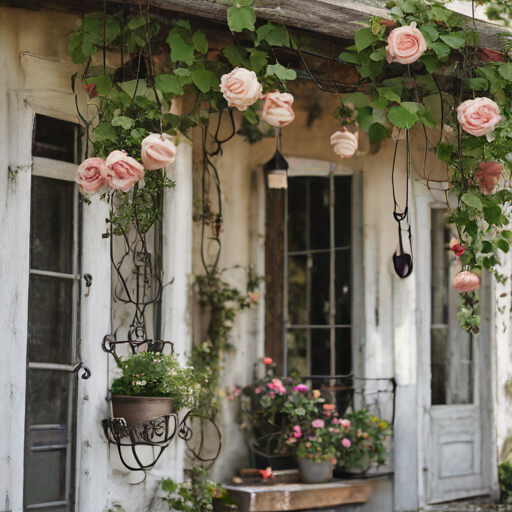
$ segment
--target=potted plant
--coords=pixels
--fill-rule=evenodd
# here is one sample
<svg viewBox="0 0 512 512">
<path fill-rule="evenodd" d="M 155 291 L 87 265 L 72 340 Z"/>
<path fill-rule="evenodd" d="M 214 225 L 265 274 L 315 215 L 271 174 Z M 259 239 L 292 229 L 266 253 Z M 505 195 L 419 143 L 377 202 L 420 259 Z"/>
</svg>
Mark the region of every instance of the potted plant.
<svg viewBox="0 0 512 512">
<path fill-rule="evenodd" d="M 158 417 L 176 412 L 185 407 L 193 408 L 200 390 L 200 386 L 195 379 L 193 367 L 182 367 L 175 356 L 152 352 L 135 353 L 130 358 L 121 358 L 118 365 L 123 374 L 114 380 L 110 390 L 112 396 L 113 418 L 124 418 L 129 427 Z"/>
</svg>

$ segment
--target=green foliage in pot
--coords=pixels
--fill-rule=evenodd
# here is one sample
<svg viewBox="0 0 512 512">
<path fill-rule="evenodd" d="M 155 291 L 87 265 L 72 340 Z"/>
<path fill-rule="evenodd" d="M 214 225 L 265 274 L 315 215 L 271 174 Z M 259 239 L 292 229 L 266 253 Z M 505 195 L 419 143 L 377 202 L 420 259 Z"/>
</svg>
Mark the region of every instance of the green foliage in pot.
<svg viewBox="0 0 512 512">
<path fill-rule="evenodd" d="M 173 399 L 173 404 L 175 411 L 185 407 L 194 408 L 197 403 L 197 399 L 202 389 L 195 376 L 194 368 L 181 366 L 175 355 L 168 355 L 149 352 L 147 353 L 138 353 L 128 358 L 122 358 L 118 366 L 122 371 L 122 376 L 113 381 L 110 392 L 114 395 L 153 397 L 169 397 Z"/>
</svg>

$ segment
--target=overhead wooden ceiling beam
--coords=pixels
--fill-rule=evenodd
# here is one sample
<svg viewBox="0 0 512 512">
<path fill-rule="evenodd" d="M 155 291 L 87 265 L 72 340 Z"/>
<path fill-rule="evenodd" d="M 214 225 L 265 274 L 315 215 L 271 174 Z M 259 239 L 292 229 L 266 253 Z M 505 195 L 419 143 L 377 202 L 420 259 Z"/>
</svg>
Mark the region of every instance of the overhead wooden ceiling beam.
<svg viewBox="0 0 512 512">
<path fill-rule="evenodd" d="M 357 22 L 366 20 L 372 16 L 379 16 L 383 18 L 390 18 L 387 10 L 369 5 L 342 0 L 255 0 L 255 8 L 258 18 L 286 24 L 287 26 L 299 28 L 318 33 L 351 40 L 359 27 Z M 229 5 L 226 0 L 150 0 L 151 4 L 160 8 L 177 12 L 206 18 L 219 22 L 227 23 L 226 14 Z M 500 50 L 502 46 L 499 39 L 499 35 L 505 32 L 512 35 L 512 30 L 487 22 L 476 20 L 475 23 L 481 39 L 482 47 L 496 50 Z M 468 28 L 473 28 L 473 20 L 468 18 Z M 114 2 L 119 2 L 122 0 L 108 0 Z"/>
</svg>

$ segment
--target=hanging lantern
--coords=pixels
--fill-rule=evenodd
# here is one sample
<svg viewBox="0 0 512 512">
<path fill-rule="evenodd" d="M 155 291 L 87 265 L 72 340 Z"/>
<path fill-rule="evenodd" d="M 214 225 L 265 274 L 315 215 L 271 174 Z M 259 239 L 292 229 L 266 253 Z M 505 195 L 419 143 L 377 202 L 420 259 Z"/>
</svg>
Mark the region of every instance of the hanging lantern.
<svg viewBox="0 0 512 512">
<path fill-rule="evenodd" d="M 281 129 L 276 127 L 276 151 L 273 157 L 265 164 L 263 168 L 267 178 L 268 188 L 274 189 L 287 188 L 287 172 L 289 167 L 288 163 L 281 153 Z"/>
</svg>

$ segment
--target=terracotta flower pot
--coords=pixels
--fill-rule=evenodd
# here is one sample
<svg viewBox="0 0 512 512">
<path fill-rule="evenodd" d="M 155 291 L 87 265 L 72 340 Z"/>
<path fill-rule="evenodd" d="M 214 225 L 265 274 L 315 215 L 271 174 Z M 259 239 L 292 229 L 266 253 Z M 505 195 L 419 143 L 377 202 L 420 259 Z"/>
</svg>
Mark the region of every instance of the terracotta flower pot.
<svg viewBox="0 0 512 512">
<path fill-rule="evenodd" d="M 133 426 L 173 412 L 173 405 L 172 398 L 148 397 L 112 395 L 113 418 L 124 418 L 128 426 Z"/>
<path fill-rule="evenodd" d="M 313 462 L 304 458 L 297 458 L 300 476 L 303 482 L 308 483 L 324 483 L 332 479 L 333 465 L 331 461 L 327 460 L 320 462 Z"/>
</svg>

